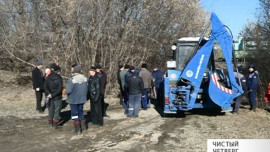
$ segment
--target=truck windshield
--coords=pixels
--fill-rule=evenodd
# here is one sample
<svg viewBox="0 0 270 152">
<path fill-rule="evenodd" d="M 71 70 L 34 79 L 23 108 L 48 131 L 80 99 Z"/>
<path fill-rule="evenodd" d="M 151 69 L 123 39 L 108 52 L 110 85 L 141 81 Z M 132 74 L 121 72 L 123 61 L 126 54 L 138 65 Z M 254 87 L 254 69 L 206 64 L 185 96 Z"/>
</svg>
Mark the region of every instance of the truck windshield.
<svg viewBox="0 0 270 152">
<path fill-rule="evenodd" d="M 196 44 L 192 43 L 194 44 L 183 44 L 179 43 L 181 44 L 177 47 L 175 56 L 176 64 L 176 69 L 179 69 L 181 71 L 183 70 L 187 63 L 190 59 L 192 57 L 196 50 L 194 49 L 196 46 Z"/>
</svg>

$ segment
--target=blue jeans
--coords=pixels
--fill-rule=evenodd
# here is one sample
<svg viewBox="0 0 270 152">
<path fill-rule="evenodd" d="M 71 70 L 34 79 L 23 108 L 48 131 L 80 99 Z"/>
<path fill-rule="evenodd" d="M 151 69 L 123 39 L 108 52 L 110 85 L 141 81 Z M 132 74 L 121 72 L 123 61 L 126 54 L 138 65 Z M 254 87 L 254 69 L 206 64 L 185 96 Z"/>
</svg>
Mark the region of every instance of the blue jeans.
<svg viewBox="0 0 270 152">
<path fill-rule="evenodd" d="M 148 93 L 148 89 L 144 89 L 144 97 L 141 98 L 142 103 L 142 107 L 143 109 L 147 109 L 148 107 L 149 102 Z"/>
<path fill-rule="evenodd" d="M 84 104 L 70 104 L 71 114 L 71 116 L 72 120 L 76 121 L 80 121 L 84 120 L 83 107 Z"/>
<path fill-rule="evenodd" d="M 141 94 L 137 94 L 133 95 L 129 95 L 129 105 L 128 112 L 128 116 L 138 116 L 141 105 Z"/>
</svg>

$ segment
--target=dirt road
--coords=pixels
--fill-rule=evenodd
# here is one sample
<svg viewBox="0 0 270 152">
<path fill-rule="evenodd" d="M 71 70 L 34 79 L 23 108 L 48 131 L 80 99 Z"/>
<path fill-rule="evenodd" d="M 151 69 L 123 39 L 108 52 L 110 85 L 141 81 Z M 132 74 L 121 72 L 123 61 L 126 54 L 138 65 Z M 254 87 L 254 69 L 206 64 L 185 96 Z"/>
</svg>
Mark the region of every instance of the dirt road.
<svg viewBox="0 0 270 152">
<path fill-rule="evenodd" d="M 240 115 L 230 114 L 216 114 L 205 111 L 199 111 L 188 113 L 182 117 L 172 117 L 162 118 L 153 105 L 148 111 L 140 111 L 139 118 L 128 118 L 122 113 L 124 112 L 117 99 L 107 98 L 106 101 L 111 104 L 108 110 L 109 118 L 105 118 L 103 127 L 94 128 L 90 125 L 88 130 L 81 135 L 75 135 L 70 131 L 73 129 L 71 120 L 69 119 L 70 113 L 68 106 L 62 110 L 61 116 L 66 120 L 61 128 L 56 130 L 49 127 L 46 120 L 47 109 L 43 115 L 35 111 L 34 91 L 29 87 L 8 86 L 10 87 L 3 87 L 0 92 L 0 101 L 1 105 L 0 116 L 0 144 L 1 152 L 32 152 L 60 152 L 64 151 L 77 152 L 105 151 L 116 152 L 122 151 L 147 152 L 179 151 L 188 152 L 205 152 L 207 148 L 207 139 L 220 138 L 225 139 L 244 139 L 248 138 L 255 139 L 264 139 L 270 138 L 270 112 L 260 109 L 255 112 L 251 112 L 247 109 L 242 108 Z M 90 106 L 88 101 L 84 106 L 86 117 Z"/>
</svg>

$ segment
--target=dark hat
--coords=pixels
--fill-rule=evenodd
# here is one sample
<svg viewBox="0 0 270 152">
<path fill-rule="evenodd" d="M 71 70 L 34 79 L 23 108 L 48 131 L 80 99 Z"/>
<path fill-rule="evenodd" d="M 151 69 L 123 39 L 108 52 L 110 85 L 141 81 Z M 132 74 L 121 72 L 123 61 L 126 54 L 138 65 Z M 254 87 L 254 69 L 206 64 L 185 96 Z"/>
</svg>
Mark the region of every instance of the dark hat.
<svg viewBox="0 0 270 152">
<path fill-rule="evenodd" d="M 123 65 L 118 65 L 119 70 L 120 69 L 123 68 Z"/>
<path fill-rule="evenodd" d="M 130 70 L 135 70 L 135 67 L 133 66 L 129 66 L 129 70 L 132 71 Z"/>
<path fill-rule="evenodd" d="M 143 63 L 141 67 L 143 68 L 147 68 L 147 64 L 145 63 Z"/>
<path fill-rule="evenodd" d="M 91 66 L 89 70 L 90 71 L 96 71 L 96 67 L 92 66 Z"/>
<path fill-rule="evenodd" d="M 73 73 L 80 73 L 81 72 L 81 68 L 80 65 L 77 65 L 73 67 Z"/>
<path fill-rule="evenodd" d="M 57 69 L 57 64 L 56 63 L 52 63 L 50 66 L 50 68 L 55 70 L 56 67 Z"/>
<path fill-rule="evenodd" d="M 126 64 L 124 67 L 124 69 L 129 69 L 130 66 Z"/>
<path fill-rule="evenodd" d="M 243 67 L 244 66 L 241 65 L 237 66 L 238 71 L 243 71 Z"/>
<path fill-rule="evenodd" d="M 95 65 L 96 69 L 101 69 L 102 68 L 101 64 L 97 64 Z"/>
<path fill-rule="evenodd" d="M 248 67 L 248 68 L 252 68 L 255 69 L 255 65 L 254 64 L 250 64 Z"/>
<path fill-rule="evenodd" d="M 60 72 L 61 71 L 61 67 L 60 66 L 56 66 L 54 70 L 56 72 Z"/>
<path fill-rule="evenodd" d="M 42 65 L 43 65 L 43 62 L 39 60 L 38 60 L 36 64 L 37 66 Z"/>
<path fill-rule="evenodd" d="M 78 65 L 76 63 L 71 66 L 74 67 Z"/>
</svg>

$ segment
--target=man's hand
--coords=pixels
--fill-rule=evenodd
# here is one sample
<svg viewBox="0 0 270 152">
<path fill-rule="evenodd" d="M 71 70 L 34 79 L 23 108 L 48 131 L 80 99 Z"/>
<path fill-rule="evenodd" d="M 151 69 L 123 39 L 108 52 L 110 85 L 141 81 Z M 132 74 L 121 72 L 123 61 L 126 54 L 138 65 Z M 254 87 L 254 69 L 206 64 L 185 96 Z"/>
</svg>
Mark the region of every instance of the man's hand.
<svg viewBox="0 0 270 152">
<path fill-rule="evenodd" d="M 50 95 L 49 93 L 48 98 L 50 98 L 51 100 L 52 96 L 51 93 Z"/>
<path fill-rule="evenodd" d="M 36 88 L 36 91 L 40 91 L 40 88 Z"/>
</svg>

